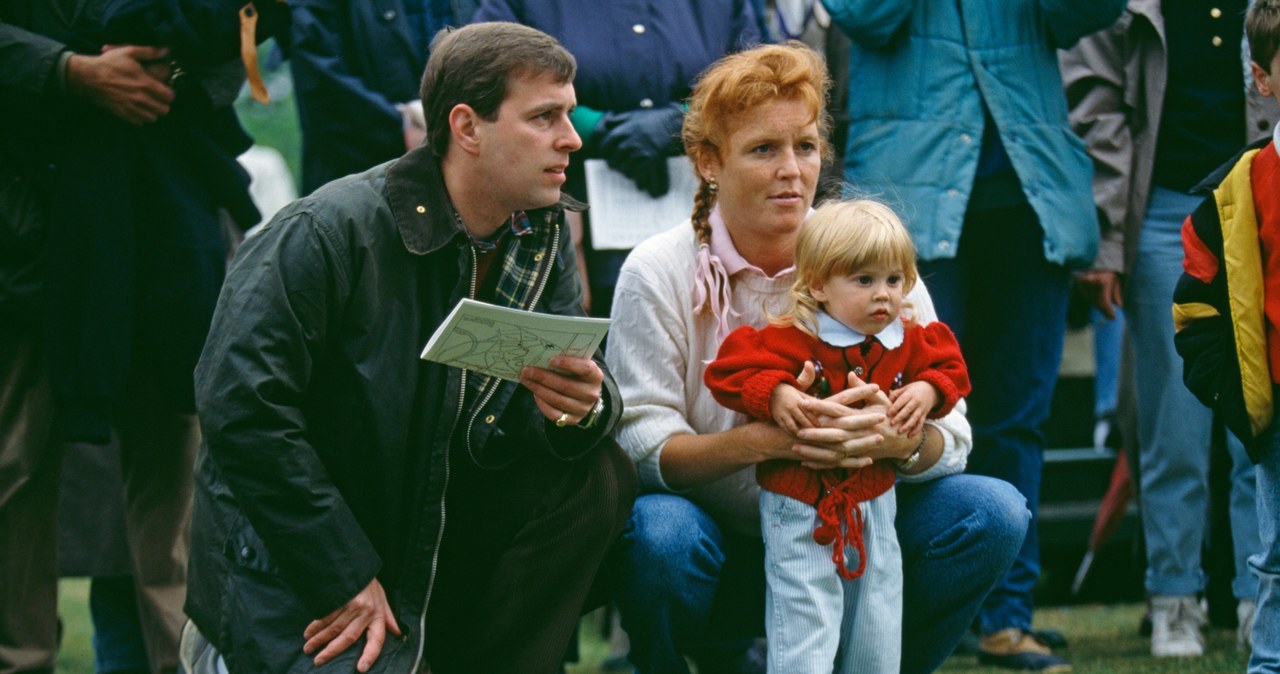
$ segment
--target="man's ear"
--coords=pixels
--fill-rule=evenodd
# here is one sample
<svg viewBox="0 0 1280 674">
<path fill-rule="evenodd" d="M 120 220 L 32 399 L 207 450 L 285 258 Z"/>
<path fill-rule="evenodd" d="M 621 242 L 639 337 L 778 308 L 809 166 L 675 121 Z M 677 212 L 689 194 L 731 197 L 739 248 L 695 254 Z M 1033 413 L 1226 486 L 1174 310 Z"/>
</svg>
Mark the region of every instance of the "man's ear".
<svg viewBox="0 0 1280 674">
<path fill-rule="evenodd" d="M 448 116 L 452 141 L 460 150 L 471 155 L 478 155 L 480 148 L 480 116 L 467 104 L 459 103 L 452 108 Z"/>
<path fill-rule="evenodd" d="M 1250 61 L 1250 69 L 1255 85 L 1260 93 L 1264 96 L 1272 97 L 1274 94 L 1267 80 L 1268 73 L 1260 66 L 1256 62 Z"/>
</svg>

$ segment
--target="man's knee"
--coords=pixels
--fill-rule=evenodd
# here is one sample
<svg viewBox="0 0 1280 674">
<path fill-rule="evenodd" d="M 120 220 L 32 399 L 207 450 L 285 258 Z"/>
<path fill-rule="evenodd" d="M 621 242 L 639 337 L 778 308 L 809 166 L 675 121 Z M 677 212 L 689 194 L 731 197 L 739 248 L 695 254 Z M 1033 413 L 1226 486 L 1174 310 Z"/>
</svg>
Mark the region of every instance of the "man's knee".
<svg viewBox="0 0 1280 674">
<path fill-rule="evenodd" d="M 613 440 L 606 438 L 595 451 L 584 457 L 582 489 L 584 498 L 588 501 L 590 510 L 594 515 L 586 525 L 590 531 L 583 532 L 611 541 L 620 535 L 629 518 L 638 488 L 638 479 L 634 465 Z"/>
</svg>

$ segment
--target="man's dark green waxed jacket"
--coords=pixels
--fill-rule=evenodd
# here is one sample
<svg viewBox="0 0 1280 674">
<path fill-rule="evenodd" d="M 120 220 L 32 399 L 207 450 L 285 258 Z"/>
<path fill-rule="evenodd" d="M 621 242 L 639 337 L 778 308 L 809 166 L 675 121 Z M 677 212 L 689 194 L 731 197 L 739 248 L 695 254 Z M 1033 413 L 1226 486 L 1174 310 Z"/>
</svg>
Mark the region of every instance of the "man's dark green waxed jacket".
<svg viewBox="0 0 1280 674">
<path fill-rule="evenodd" d="M 197 371 L 197 403 L 204 439 L 197 461 L 187 613 L 205 636 L 222 652 L 232 673 L 311 671 L 310 658 L 301 654 L 303 628 L 348 601 L 378 576 L 407 638 L 389 637 L 374 670 L 407 673 L 419 655 L 419 621 L 426 609 L 445 512 L 449 448 L 484 467 L 499 468 L 526 452 L 544 452 L 568 461 L 603 446 L 622 409 L 616 386 L 605 371 L 606 417 L 589 429 L 550 427 L 524 387 L 418 359 L 424 345 L 455 304 L 471 293 L 474 259 L 469 240 L 452 216 L 437 162 L 424 147 L 395 161 L 335 182 L 286 208 L 242 247 L 229 273 Z M 513 263 L 527 281 L 513 303 L 538 312 L 580 316 L 583 297 L 562 204 L 528 213 L 533 232 L 513 239 L 491 272 L 509 277 Z M 352 671 L 358 647 L 320 669 Z"/>
</svg>

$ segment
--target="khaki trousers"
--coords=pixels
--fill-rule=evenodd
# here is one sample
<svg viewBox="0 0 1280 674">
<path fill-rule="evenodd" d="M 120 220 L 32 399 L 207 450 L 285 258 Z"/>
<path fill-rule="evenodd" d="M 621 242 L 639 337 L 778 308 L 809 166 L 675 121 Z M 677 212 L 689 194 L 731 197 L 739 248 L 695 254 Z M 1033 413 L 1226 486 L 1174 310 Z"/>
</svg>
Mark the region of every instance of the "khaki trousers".
<svg viewBox="0 0 1280 674">
<path fill-rule="evenodd" d="M 56 597 L 57 583 L 56 530 L 59 475 L 63 447 L 54 438 L 55 413 L 37 331 L 5 328 L 0 336 L 0 674 L 53 669 L 57 630 Z M 194 415 L 161 412 L 168 406 L 141 374 L 131 379 L 128 392 L 116 416 L 115 439 L 119 443 L 125 502 L 126 535 L 149 663 L 153 672 L 175 672 L 178 664 L 178 643 L 183 622 L 193 465 L 200 434 Z"/>
</svg>

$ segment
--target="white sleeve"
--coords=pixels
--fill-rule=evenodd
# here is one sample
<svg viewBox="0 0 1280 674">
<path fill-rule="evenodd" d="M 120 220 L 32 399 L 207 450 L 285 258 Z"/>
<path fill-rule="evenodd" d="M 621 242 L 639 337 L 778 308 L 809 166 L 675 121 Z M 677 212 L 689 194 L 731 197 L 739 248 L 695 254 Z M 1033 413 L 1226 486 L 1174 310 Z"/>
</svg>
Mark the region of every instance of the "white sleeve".
<svg viewBox="0 0 1280 674">
<path fill-rule="evenodd" d="M 971 428 L 965 416 L 967 402 L 961 398 L 949 414 L 940 419 L 926 421 L 941 433 L 944 443 L 942 452 L 937 462 L 925 471 L 912 475 L 899 475 L 900 479 L 906 482 L 921 482 L 948 475 L 962 472 L 967 464 L 967 458 L 972 448 L 973 441 Z M 917 282 L 906 298 L 913 308 L 915 319 L 921 326 L 938 320 L 932 300 L 922 280 Z"/>
<path fill-rule="evenodd" d="M 637 249 L 622 269 L 616 287 L 606 359 L 624 401 L 624 412 L 614 432 L 615 439 L 637 466 L 642 488 L 673 491 L 662 478 L 660 466 L 661 452 L 668 441 L 676 435 L 696 433 L 685 416 L 692 403 L 686 399 L 685 373 L 688 369 L 687 336 L 688 326 L 684 320 L 692 309 L 676 305 L 685 294 L 663 286 L 663 269 Z"/>
</svg>

